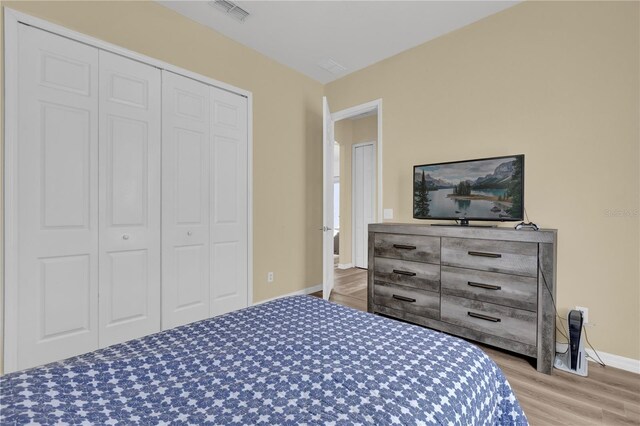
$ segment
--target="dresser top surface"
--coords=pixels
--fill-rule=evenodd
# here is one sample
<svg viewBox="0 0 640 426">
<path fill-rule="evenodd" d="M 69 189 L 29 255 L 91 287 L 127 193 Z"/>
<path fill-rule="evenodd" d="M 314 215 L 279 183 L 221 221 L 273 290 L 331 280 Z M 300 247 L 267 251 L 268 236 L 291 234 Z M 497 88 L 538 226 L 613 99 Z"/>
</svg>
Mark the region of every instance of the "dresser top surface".
<svg viewBox="0 0 640 426">
<path fill-rule="evenodd" d="M 453 225 L 449 226 L 445 225 L 417 224 L 413 223 L 374 223 L 369 225 L 368 232 L 378 232 L 402 234 L 421 235 L 439 237 L 466 238 L 473 238 L 512 241 L 534 242 L 539 243 L 556 243 L 557 235 L 557 229 L 541 229 L 537 231 L 525 230 L 516 230 L 512 228 L 501 227 L 463 226 Z"/>
</svg>

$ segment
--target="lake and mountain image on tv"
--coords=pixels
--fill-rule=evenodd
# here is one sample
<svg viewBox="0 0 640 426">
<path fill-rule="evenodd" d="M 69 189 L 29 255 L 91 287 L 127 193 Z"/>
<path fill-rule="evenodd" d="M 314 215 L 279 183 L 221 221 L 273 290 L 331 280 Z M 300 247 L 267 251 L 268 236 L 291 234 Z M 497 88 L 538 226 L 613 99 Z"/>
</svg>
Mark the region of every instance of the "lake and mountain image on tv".
<svg viewBox="0 0 640 426">
<path fill-rule="evenodd" d="M 513 156 L 414 166 L 413 217 L 419 219 L 457 219 L 506 221 L 523 219 L 524 155 Z"/>
</svg>

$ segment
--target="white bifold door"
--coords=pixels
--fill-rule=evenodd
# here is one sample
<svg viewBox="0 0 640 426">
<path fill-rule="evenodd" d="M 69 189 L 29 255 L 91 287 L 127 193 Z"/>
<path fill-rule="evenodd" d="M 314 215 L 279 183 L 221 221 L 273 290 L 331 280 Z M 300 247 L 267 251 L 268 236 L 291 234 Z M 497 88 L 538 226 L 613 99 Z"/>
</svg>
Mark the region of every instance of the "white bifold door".
<svg viewBox="0 0 640 426">
<path fill-rule="evenodd" d="M 28 27 L 19 25 L 19 72 L 17 180 L 19 187 L 17 198 L 18 269 L 17 316 L 17 349 L 14 362 L 22 369 L 93 350 L 98 348 L 98 83 L 99 53 L 97 49 Z"/>
<path fill-rule="evenodd" d="M 162 259 L 163 288 L 162 293 L 162 328 L 166 329 L 210 317 L 210 185 L 209 181 L 210 145 L 210 86 L 170 72 L 163 72 L 163 158 Z"/>
<path fill-rule="evenodd" d="M 77 355 L 247 306 L 248 276 L 248 105 L 245 97 L 116 54 L 25 25 L 18 24 L 17 140 L 11 139 L 5 174 L 15 205 L 7 205 L 11 252 L 7 263 L 6 322 L 5 371 L 14 371 Z"/>
<path fill-rule="evenodd" d="M 161 82 L 160 69 L 107 52 L 100 50 L 99 133 L 99 237 L 100 247 L 99 276 L 100 348 L 156 332 L 160 330 L 160 236 Z"/>
<path fill-rule="evenodd" d="M 242 308 L 247 306 L 248 275 L 247 218 L 247 161 L 248 155 L 247 98 L 229 92 L 215 87 L 211 87 L 211 112 L 212 122 L 210 166 L 211 204 L 210 218 L 211 222 L 210 242 L 211 246 L 211 315 L 218 315 Z"/>
<path fill-rule="evenodd" d="M 165 329 L 221 314 L 247 306 L 247 108 L 245 98 L 173 73 L 164 71 L 163 76 L 163 198 L 162 217 L 163 247 L 163 328 Z"/>
<path fill-rule="evenodd" d="M 18 368 L 24 368 L 82 353 L 155 332 L 160 330 L 160 71 L 155 68 L 20 24 L 19 29 L 18 197 Z"/>
</svg>

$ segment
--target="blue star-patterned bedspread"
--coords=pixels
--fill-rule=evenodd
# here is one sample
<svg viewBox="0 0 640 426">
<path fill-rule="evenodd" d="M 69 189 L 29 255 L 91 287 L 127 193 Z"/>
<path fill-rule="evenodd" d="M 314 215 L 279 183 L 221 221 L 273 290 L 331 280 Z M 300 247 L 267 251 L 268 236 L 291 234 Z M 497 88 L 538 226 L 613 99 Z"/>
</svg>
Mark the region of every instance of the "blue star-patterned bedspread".
<svg viewBox="0 0 640 426">
<path fill-rule="evenodd" d="M 285 298 L 113 346 L 77 357 L 0 377 L 0 424 L 7 424 L 266 424 L 329 424 L 334 425 L 363 424 L 519 425 L 528 423 L 502 371 L 478 347 L 453 336 L 340 306 L 309 295 Z"/>
</svg>

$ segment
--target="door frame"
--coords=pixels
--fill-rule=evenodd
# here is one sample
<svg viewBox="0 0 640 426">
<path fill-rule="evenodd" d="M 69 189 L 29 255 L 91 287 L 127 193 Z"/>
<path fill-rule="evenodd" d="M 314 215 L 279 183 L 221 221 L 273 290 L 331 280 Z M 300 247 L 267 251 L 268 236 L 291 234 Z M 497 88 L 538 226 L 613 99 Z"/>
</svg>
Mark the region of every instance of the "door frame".
<svg viewBox="0 0 640 426">
<path fill-rule="evenodd" d="M 376 141 L 370 141 L 368 142 L 358 143 L 352 145 L 351 164 L 351 235 L 352 261 L 353 267 L 356 267 L 356 260 L 355 256 L 356 248 L 355 239 L 356 227 L 356 217 L 354 205 L 355 205 L 354 201 L 355 199 L 354 195 L 355 191 L 355 152 L 356 148 L 371 145 L 374 151 L 374 159 L 377 152 Z M 378 221 L 378 215 L 374 206 L 374 221 Z M 377 182 L 377 177 L 375 173 L 373 176 L 374 186 Z M 375 166 L 375 160 L 374 162 L 374 168 Z"/>
<path fill-rule="evenodd" d="M 0 306 L 0 339 L 3 344 L 3 364 L 0 370 L 6 373 L 15 371 L 17 367 L 18 345 L 17 325 L 18 315 L 17 309 L 18 291 L 17 226 L 18 222 L 17 205 L 17 183 L 15 177 L 17 169 L 18 117 L 18 38 L 19 24 L 24 24 L 134 60 L 205 83 L 247 98 L 247 282 L 247 306 L 253 305 L 253 96 L 251 92 L 168 63 L 69 29 L 4 6 L 4 97 L 3 101 L 4 125 L 4 177 L 3 211 L 4 217 L 2 223 L 4 235 L 3 247 L 4 273 L 4 286 Z"/>
<path fill-rule="evenodd" d="M 374 100 L 335 112 L 331 114 L 334 123 L 340 120 L 349 119 L 367 113 L 375 112 L 377 116 L 377 137 L 374 146 L 377 163 L 376 172 L 375 176 L 377 189 L 376 193 L 377 203 L 375 221 L 380 223 L 383 219 L 383 129 L 382 125 L 383 117 L 383 102 L 382 97 Z M 354 225 L 353 214 L 353 196 L 351 201 L 352 209 L 352 260 L 350 266 L 355 264 L 354 252 L 353 223 Z M 353 191 L 353 166 L 352 168 L 352 193 Z"/>
<path fill-rule="evenodd" d="M 335 150 L 335 128 L 327 97 L 323 95 L 322 102 L 322 123 L 323 127 L 322 134 L 322 168 L 323 172 L 322 187 L 323 202 L 322 203 L 322 259 L 322 296 L 325 300 L 329 300 L 331 292 L 334 286 L 334 247 L 335 241 L 332 235 L 334 230 L 335 224 L 332 222 L 335 215 L 335 207 L 333 203 L 335 196 L 334 191 L 334 174 L 333 170 Z"/>
</svg>

